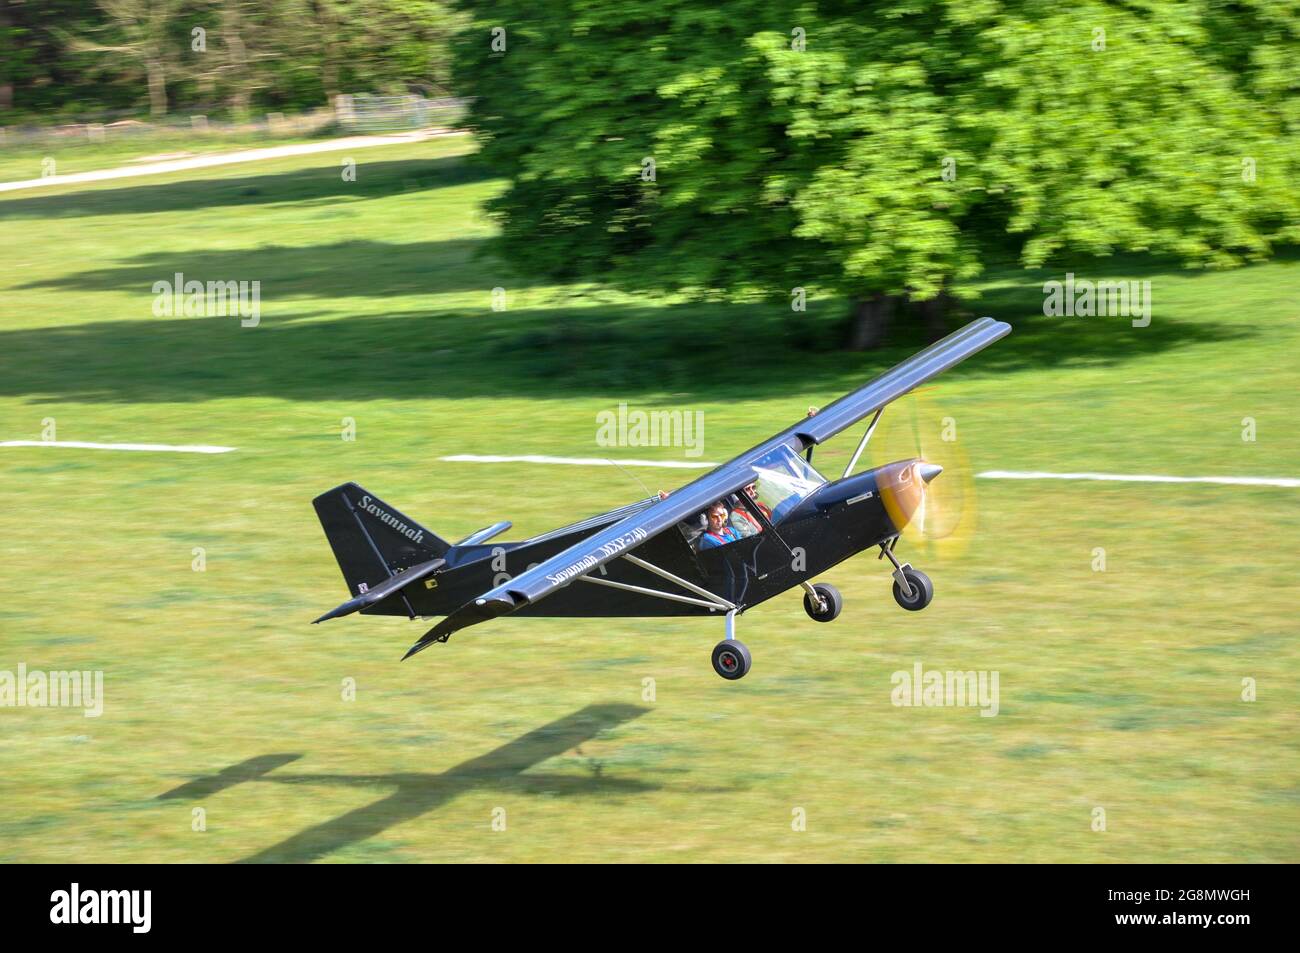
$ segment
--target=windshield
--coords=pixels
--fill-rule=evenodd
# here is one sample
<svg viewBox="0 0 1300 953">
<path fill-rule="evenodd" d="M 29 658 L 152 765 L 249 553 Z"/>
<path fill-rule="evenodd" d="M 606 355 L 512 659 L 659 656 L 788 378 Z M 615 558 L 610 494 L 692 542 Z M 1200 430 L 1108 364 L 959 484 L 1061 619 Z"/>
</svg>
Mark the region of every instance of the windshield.
<svg viewBox="0 0 1300 953">
<path fill-rule="evenodd" d="M 826 481 L 809 463 L 791 449 L 783 446 L 765 456 L 753 466 L 757 500 L 770 511 L 772 523 L 778 522 L 791 510 Z"/>
</svg>

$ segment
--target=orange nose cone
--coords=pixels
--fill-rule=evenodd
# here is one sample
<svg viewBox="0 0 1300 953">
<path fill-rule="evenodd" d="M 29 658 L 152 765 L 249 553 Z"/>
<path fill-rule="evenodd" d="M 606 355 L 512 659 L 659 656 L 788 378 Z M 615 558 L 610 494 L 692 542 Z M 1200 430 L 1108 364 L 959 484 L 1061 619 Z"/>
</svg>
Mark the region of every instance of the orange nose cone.
<svg viewBox="0 0 1300 953">
<path fill-rule="evenodd" d="M 926 483 L 942 470 L 938 466 L 915 460 L 907 460 L 886 465 L 878 471 L 878 484 L 883 504 L 896 529 L 900 532 L 907 526 L 922 501 Z M 926 468 L 933 468 L 926 478 Z"/>
</svg>

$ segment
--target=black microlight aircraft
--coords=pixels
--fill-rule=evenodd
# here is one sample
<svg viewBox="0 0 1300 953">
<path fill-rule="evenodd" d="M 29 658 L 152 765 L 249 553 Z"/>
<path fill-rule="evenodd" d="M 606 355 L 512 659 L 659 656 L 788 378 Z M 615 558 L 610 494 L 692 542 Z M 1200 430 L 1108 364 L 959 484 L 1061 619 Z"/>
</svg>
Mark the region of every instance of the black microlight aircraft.
<svg viewBox="0 0 1300 953">
<path fill-rule="evenodd" d="M 740 679 L 751 669 L 751 653 L 734 636 L 735 616 L 789 589 L 801 586 L 807 615 L 824 623 L 837 618 L 843 603 L 835 587 L 811 580 L 849 557 L 875 546 L 893 564 L 893 596 L 903 609 L 923 610 L 934 596 L 930 578 L 896 557 L 894 547 L 942 467 L 918 458 L 897 461 L 857 474 L 852 473 L 886 405 L 1003 337 L 1011 326 L 986 317 L 966 325 L 861 387 L 665 497 L 651 497 L 520 542 L 488 542 L 513 525 L 502 521 L 451 544 L 352 482 L 317 496 L 313 504 L 353 597 L 315 622 L 354 613 L 416 617 L 445 616 L 408 650 L 406 658 L 461 629 L 505 615 L 567 617 L 723 616 L 727 637 L 712 650 L 712 666 L 723 679 Z M 870 415 L 871 419 L 842 477 L 830 481 L 811 466 L 811 449 Z"/>
</svg>

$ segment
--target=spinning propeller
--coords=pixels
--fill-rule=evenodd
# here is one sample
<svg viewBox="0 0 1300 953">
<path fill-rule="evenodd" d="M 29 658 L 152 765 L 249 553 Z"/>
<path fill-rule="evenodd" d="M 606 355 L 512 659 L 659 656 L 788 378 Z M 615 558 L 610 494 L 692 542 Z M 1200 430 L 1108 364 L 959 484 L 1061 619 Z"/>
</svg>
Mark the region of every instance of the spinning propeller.
<svg viewBox="0 0 1300 953">
<path fill-rule="evenodd" d="M 873 465 L 908 459 L 919 459 L 913 470 L 919 482 L 920 498 L 914 505 L 905 532 L 911 542 L 920 544 L 929 552 L 942 548 L 949 556 L 962 552 L 974 529 L 974 490 L 972 469 L 960 443 L 956 416 L 943 411 L 928 395 L 928 388 L 911 394 L 887 408 L 869 445 Z M 904 510 L 903 501 L 893 501 L 886 495 L 886 507 L 894 503 Z"/>
</svg>

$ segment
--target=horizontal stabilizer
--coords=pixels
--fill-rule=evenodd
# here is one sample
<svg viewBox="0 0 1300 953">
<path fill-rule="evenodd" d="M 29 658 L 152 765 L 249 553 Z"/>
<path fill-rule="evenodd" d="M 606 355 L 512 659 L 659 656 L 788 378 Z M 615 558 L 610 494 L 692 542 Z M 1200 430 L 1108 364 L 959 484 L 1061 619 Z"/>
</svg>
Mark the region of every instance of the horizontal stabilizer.
<svg viewBox="0 0 1300 953">
<path fill-rule="evenodd" d="M 511 521 L 501 521 L 476 532 L 454 544 L 456 546 L 468 546 L 482 543 L 510 529 L 513 525 Z"/>
<path fill-rule="evenodd" d="M 405 587 L 430 575 L 445 565 L 445 559 L 438 558 L 414 566 L 389 578 L 314 620 L 313 624 L 330 619 L 350 614 L 377 603 L 394 594 Z"/>
</svg>

